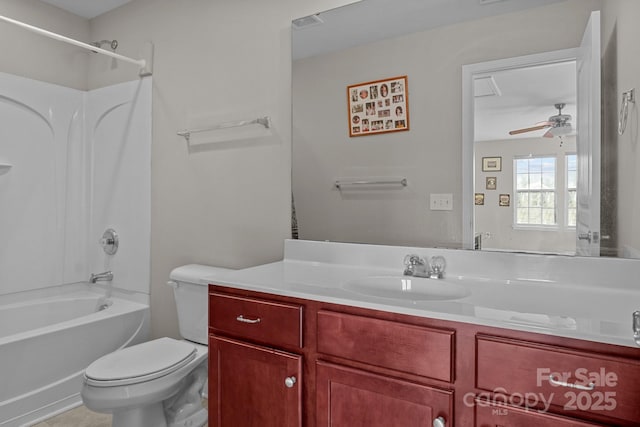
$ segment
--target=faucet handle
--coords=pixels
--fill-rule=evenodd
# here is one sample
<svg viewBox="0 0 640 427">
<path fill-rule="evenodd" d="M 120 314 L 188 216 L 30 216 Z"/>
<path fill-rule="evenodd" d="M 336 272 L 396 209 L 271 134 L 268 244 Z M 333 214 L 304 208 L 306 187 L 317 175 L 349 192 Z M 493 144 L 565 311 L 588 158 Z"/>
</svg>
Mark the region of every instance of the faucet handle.
<svg viewBox="0 0 640 427">
<path fill-rule="evenodd" d="M 425 265 L 425 260 L 419 256 L 414 254 L 409 254 L 405 256 L 404 261 L 403 261 L 405 266 Z"/>
<path fill-rule="evenodd" d="M 442 278 L 443 276 L 446 265 L 446 262 L 443 256 L 435 256 L 430 259 L 431 273 L 432 277 L 437 278 Z"/>
</svg>

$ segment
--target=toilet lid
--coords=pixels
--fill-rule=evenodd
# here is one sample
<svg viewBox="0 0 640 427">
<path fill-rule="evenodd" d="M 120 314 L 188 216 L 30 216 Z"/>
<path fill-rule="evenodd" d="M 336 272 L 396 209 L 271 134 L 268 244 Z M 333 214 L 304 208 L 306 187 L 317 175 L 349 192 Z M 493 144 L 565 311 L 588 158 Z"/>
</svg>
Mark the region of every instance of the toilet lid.
<svg viewBox="0 0 640 427">
<path fill-rule="evenodd" d="M 85 371 L 85 377 L 92 383 L 103 383 L 107 382 L 110 386 L 130 384 L 154 379 L 168 374 L 187 364 L 196 357 L 196 349 L 194 344 L 165 337 L 129 347 L 116 351 L 100 358 L 91 364 Z"/>
</svg>

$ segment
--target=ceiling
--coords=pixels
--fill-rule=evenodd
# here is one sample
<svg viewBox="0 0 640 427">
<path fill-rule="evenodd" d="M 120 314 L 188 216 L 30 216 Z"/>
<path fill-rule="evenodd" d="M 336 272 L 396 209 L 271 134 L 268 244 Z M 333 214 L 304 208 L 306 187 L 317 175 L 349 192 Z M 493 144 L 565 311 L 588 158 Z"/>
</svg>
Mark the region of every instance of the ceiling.
<svg viewBox="0 0 640 427">
<path fill-rule="evenodd" d="M 39 0 L 41 1 L 58 7 L 79 16 L 90 19 L 130 2 L 132 0 Z"/>
<path fill-rule="evenodd" d="M 393 37 L 453 24 L 557 3 L 566 0 L 363 0 L 358 2 L 310 15 L 322 19 L 322 24 L 313 24 L 314 20 L 306 20 L 310 25 L 297 28 L 294 21 L 293 58 L 297 59 L 340 50 Z"/>
<path fill-rule="evenodd" d="M 511 130 L 531 127 L 540 122 L 547 121 L 550 116 L 559 114 L 553 104 L 562 103 L 567 104 L 561 113 L 572 115 L 571 123 L 575 134 L 576 119 L 576 66 L 575 61 L 566 62 L 502 71 L 485 76 L 492 78 L 498 89 L 498 95 L 490 96 L 476 96 L 474 114 L 475 128 L 474 133 L 475 141 L 482 141 L 542 137 L 547 129 L 512 136 L 507 133 Z"/>
</svg>

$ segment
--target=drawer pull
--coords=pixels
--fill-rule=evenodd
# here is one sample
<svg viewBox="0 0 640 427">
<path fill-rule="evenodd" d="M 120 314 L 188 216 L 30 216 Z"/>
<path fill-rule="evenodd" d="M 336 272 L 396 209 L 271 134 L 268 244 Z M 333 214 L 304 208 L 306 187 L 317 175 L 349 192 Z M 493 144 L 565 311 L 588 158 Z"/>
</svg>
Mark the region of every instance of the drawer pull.
<svg viewBox="0 0 640 427">
<path fill-rule="evenodd" d="M 296 381 L 297 381 L 295 376 L 290 376 L 292 377 L 287 377 L 284 382 L 286 387 L 288 388 L 292 388 L 295 385 Z"/>
<path fill-rule="evenodd" d="M 433 420 L 433 427 L 446 427 L 445 419 L 442 417 L 438 417 Z"/>
<path fill-rule="evenodd" d="M 252 319 L 246 318 L 242 315 L 240 315 L 236 317 L 236 320 L 243 323 L 254 324 L 260 323 L 261 321 L 261 319 L 260 318 Z"/>
<path fill-rule="evenodd" d="M 552 374 L 549 377 L 549 383 L 556 386 L 560 386 L 565 387 L 581 390 L 587 391 L 591 391 L 595 389 L 595 384 L 592 382 L 585 386 L 583 385 L 567 383 L 568 382 L 563 382 L 554 378 Z"/>
</svg>

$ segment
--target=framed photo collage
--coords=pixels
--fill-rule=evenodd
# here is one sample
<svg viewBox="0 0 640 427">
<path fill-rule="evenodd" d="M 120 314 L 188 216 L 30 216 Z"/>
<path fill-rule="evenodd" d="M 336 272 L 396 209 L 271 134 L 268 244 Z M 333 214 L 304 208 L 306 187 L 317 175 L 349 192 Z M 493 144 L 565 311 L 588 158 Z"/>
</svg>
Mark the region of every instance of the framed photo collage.
<svg viewBox="0 0 640 427">
<path fill-rule="evenodd" d="M 408 92 L 407 87 L 407 75 L 351 85 L 347 87 L 349 122 L 349 133 L 350 137 L 409 130 Z"/>
</svg>

